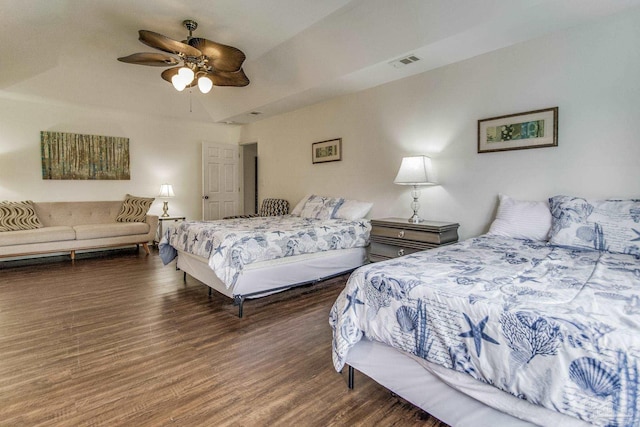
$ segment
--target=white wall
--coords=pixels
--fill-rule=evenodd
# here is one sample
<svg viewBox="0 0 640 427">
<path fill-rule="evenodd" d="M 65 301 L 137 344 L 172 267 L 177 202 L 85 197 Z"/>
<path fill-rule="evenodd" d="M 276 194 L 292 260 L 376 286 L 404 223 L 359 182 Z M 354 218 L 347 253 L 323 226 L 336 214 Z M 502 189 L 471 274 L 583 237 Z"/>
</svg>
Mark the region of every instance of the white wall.
<svg viewBox="0 0 640 427">
<path fill-rule="evenodd" d="M 0 96 L 0 200 L 71 201 L 122 200 L 127 193 L 139 196 L 157 196 L 161 183 L 172 183 L 176 197 L 169 200 L 169 214 L 185 216 L 191 219 L 201 219 L 201 141 L 233 143 L 238 139 L 239 127 L 233 126 L 169 120 L 138 115 L 35 101 L 18 100 Z M 40 131 L 54 131 L 122 137 L 129 137 L 131 180 L 84 181 L 76 180 L 43 180 L 41 172 Z M 149 212 L 157 214 L 162 214 L 162 201 L 157 199 Z"/>
<path fill-rule="evenodd" d="M 354 198 L 375 202 L 370 217 L 410 216 L 410 189 L 392 184 L 403 155 L 426 154 L 431 156 L 441 186 L 422 189 L 421 216 L 431 219 L 460 222 L 460 237 L 465 238 L 486 232 L 493 217 L 499 191 L 520 199 L 542 200 L 557 194 L 569 194 L 595 198 L 616 197 L 640 197 L 640 145 L 635 127 L 640 120 L 640 13 L 635 12 L 514 46 L 449 66 L 244 126 L 240 141 L 258 141 L 260 165 L 259 191 L 262 197 L 282 197 L 294 204 L 307 193 Z M 477 119 L 559 106 L 559 147 L 477 154 Z M 338 137 L 343 138 L 343 161 L 311 165 L 311 143 Z"/>
</svg>

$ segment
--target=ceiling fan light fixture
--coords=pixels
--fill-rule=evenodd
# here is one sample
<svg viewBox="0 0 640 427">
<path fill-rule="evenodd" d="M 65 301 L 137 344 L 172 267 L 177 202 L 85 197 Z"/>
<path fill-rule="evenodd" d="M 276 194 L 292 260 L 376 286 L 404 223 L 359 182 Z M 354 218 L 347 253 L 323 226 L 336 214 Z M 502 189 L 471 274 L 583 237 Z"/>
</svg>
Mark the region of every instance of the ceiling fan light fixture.
<svg viewBox="0 0 640 427">
<path fill-rule="evenodd" d="M 204 94 L 209 93 L 213 86 L 213 81 L 212 83 L 211 79 L 206 76 L 202 76 L 198 78 L 198 87 L 200 91 Z"/>
<path fill-rule="evenodd" d="M 202 93 L 209 93 L 213 86 L 220 86 L 243 87 L 251 83 L 242 69 L 242 65 L 246 58 L 245 54 L 237 48 L 198 37 L 193 37 L 193 32 L 198 26 L 194 20 L 184 20 L 183 25 L 189 32 L 187 39 L 182 41 L 178 41 L 149 30 L 139 30 L 139 40 L 146 45 L 164 52 L 165 53 L 137 53 L 117 59 L 122 62 L 141 65 L 163 67 L 172 67 L 165 70 L 161 73 L 161 78 L 172 84 L 176 90 L 182 91 L 187 87 L 191 88 L 197 84 Z"/>
<path fill-rule="evenodd" d="M 177 91 L 182 91 L 186 88 L 186 84 L 179 74 L 175 74 L 171 79 L 172 84 Z"/>
<path fill-rule="evenodd" d="M 194 78 L 195 75 L 193 70 L 186 66 L 184 66 L 178 70 L 178 74 L 183 82 L 185 82 L 185 86 L 192 82 Z"/>
</svg>

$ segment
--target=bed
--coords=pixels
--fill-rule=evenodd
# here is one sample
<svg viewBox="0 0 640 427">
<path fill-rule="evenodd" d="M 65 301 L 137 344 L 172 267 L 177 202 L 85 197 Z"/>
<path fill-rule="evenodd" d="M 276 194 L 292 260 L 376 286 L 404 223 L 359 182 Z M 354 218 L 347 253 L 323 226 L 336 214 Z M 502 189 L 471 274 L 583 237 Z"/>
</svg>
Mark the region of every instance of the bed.
<svg viewBox="0 0 640 427">
<path fill-rule="evenodd" d="M 329 321 L 333 329 L 333 362 L 336 370 L 349 369 L 349 387 L 353 387 L 354 368 L 450 425 L 461 426 L 563 425 L 636 426 L 640 424 L 639 368 L 640 342 L 640 200 L 617 200 L 595 201 L 566 196 L 552 197 L 547 205 L 538 203 L 536 208 L 545 207 L 547 218 L 536 217 L 537 226 L 512 226 L 532 211 L 502 195 L 497 217 L 489 233 L 456 244 L 361 267 L 354 272 L 332 308 Z"/>
<path fill-rule="evenodd" d="M 169 228 L 159 245 L 160 255 L 166 265 L 177 257 L 176 267 L 195 278 L 224 295 L 233 299 L 238 306 L 238 315 L 242 318 L 244 299 L 255 298 L 286 290 L 293 287 L 315 283 L 351 271 L 367 262 L 366 248 L 368 244 L 371 225 L 364 217 L 371 207 L 369 203 L 309 195 L 298 204 L 291 215 L 228 219 L 216 221 L 185 221 Z"/>
</svg>

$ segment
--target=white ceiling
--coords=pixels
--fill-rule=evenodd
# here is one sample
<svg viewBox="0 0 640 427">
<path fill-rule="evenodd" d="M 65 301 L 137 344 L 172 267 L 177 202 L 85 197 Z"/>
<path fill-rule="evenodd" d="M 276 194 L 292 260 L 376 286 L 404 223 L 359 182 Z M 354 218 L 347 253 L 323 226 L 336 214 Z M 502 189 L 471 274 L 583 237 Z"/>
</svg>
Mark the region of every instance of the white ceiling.
<svg viewBox="0 0 640 427">
<path fill-rule="evenodd" d="M 432 69 L 640 6 L 639 0 L 255 0 L 1 0 L 0 5 L 0 96 L 120 110 L 198 121 L 245 123 L 305 106 L 339 95 L 361 90 Z M 160 77 L 161 68 L 121 63 L 115 59 L 132 53 L 155 51 L 137 41 L 139 29 L 154 31 L 182 41 L 188 33 L 180 23 L 185 19 L 194 19 L 200 24 L 194 35 L 237 47 L 246 53 L 245 71 L 252 83 L 244 88 L 215 88 L 208 94 L 178 92 Z M 402 68 L 392 67 L 389 62 L 413 53 L 422 60 Z"/>
</svg>

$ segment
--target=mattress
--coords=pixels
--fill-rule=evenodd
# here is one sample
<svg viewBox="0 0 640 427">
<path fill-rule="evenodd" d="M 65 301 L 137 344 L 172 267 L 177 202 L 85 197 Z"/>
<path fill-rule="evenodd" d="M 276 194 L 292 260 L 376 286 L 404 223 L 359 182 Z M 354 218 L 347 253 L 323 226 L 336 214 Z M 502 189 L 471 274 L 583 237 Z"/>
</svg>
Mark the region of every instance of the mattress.
<svg viewBox="0 0 640 427">
<path fill-rule="evenodd" d="M 465 375 L 420 359 L 381 343 L 363 339 L 352 348 L 347 357 L 346 363 L 410 402 L 447 424 L 458 427 L 522 427 L 535 425 L 573 427 L 588 427 L 590 424 L 581 421 L 532 404 L 500 391 Z"/>
<path fill-rule="evenodd" d="M 248 298 L 254 298 L 264 296 L 287 289 L 293 285 L 306 283 L 310 283 L 352 270 L 367 263 L 366 248 L 352 248 L 314 253 L 270 260 L 247 265 L 234 285 L 227 287 L 215 274 L 208 265 L 208 259 L 178 250 L 177 267 L 221 293 L 229 297 L 242 296 Z"/>
</svg>

